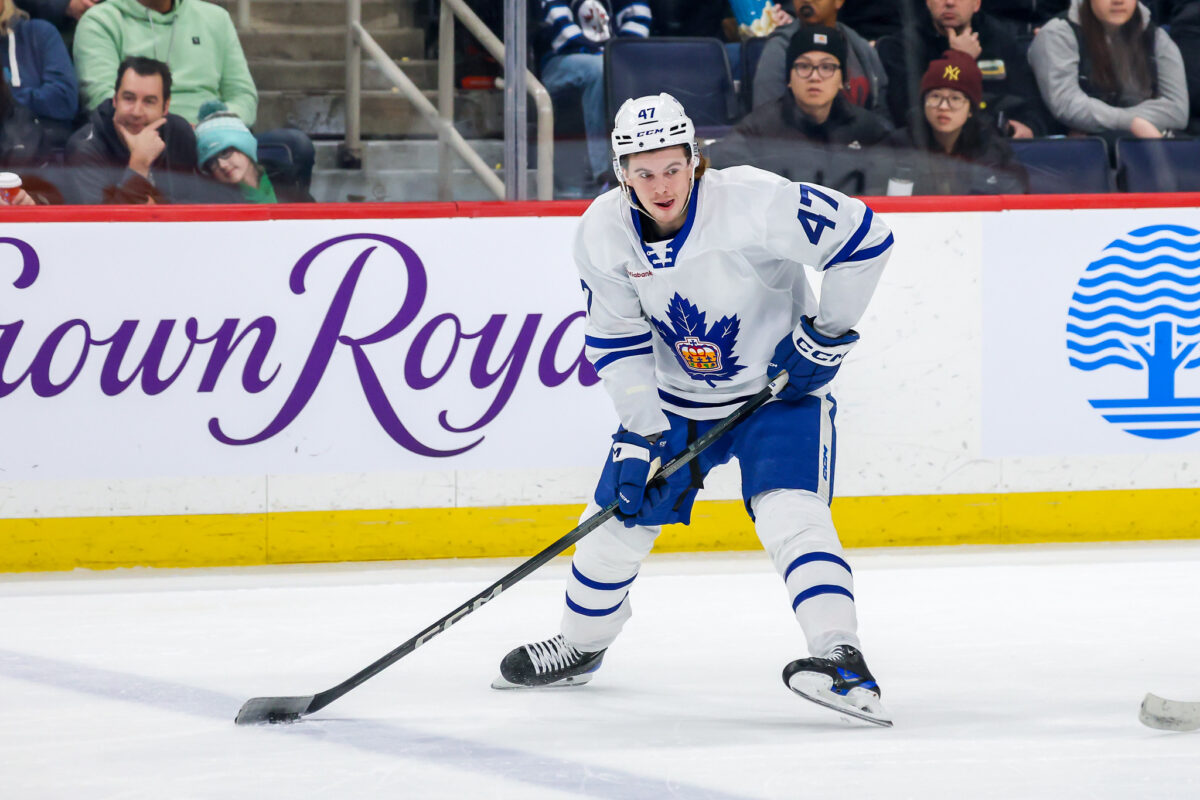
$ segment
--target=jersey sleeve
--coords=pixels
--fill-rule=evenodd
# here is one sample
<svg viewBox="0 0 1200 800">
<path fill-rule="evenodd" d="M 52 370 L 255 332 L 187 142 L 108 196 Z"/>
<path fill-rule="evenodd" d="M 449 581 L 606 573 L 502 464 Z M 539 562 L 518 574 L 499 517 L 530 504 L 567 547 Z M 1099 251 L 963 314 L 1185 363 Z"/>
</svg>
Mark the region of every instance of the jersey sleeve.
<svg viewBox="0 0 1200 800">
<path fill-rule="evenodd" d="M 586 298 L 585 356 L 597 372 L 612 401 L 624 429 L 645 436 L 667 430 L 670 424 L 661 408 L 658 396 L 651 327 L 643 312 L 640 300 L 622 264 L 607 263 L 606 248 L 591 239 L 595 235 L 584 221 L 576 236 L 574 255 Z"/>
<path fill-rule="evenodd" d="M 886 223 L 861 201 L 826 187 L 811 184 L 786 182 L 779 185 L 763 218 L 766 228 L 764 239 L 769 250 L 777 257 L 805 264 L 823 273 L 819 308 L 814 324 L 819 332 L 834 337 L 843 335 L 857 323 L 865 311 L 892 250 L 894 237 Z"/>
</svg>

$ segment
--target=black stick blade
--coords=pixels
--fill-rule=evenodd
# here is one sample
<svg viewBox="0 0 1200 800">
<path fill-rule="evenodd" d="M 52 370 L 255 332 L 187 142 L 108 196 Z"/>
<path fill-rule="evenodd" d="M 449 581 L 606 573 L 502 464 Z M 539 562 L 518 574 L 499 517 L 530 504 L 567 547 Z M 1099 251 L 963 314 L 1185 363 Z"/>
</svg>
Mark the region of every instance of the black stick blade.
<svg viewBox="0 0 1200 800">
<path fill-rule="evenodd" d="M 314 699 L 313 695 L 302 697 L 265 697 L 253 698 L 245 702 L 235 719 L 237 725 L 289 723 L 299 720 L 301 716 L 307 712 Z"/>
</svg>

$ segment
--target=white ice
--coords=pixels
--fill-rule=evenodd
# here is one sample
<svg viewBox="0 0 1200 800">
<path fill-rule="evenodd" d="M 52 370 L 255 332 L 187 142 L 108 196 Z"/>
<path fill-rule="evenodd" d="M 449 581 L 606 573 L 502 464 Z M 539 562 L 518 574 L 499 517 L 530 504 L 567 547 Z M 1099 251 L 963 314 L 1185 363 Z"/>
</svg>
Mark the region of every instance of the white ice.
<svg viewBox="0 0 1200 800">
<path fill-rule="evenodd" d="M 566 563 L 560 559 L 320 712 L 294 725 L 235 727 L 233 716 L 250 696 L 309 694 L 335 685 L 415 634 L 520 562 L 511 560 L 207 570 L 129 570 L 0 576 L 0 798 L 44 798 L 603 798 L 649 800 L 661 798 L 1005 798 L 1200 798 L 1200 734 L 1157 732 L 1139 725 L 1136 709 L 1148 690 L 1173 699 L 1200 701 L 1200 542 L 1070 546 L 853 551 L 864 652 L 884 691 L 893 730 L 854 723 L 792 695 L 779 673 L 804 647 L 781 584 L 762 553 L 650 557 L 634 587 L 636 613 L 590 686 L 537 692 L 491 691 L 498 661 L 511 646 L 556 633 Z"/>
</svg>

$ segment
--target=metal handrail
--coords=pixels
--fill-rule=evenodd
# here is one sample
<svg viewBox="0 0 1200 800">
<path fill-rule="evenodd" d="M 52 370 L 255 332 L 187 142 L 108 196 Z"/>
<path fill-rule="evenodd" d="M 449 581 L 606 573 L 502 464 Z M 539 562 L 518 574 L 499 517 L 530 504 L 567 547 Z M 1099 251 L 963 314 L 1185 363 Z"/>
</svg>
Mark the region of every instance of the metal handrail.
<svg viewBox="0 0 1200 800">
<path fill-rule="evenodd" d="M 250 18 L 250 0 L 237 0 L 236 7 L 236 17 L 235 26 L 240 31 L 245 31 L 249 29 L 251 25 Z"/>
<path fill-rule="evenodd" d="M 505 186 L 453 126 L 453 16 L 457 18 L 499 62 L 504 62 L 504 45 L 462 0 L 442 0 L 441 23 L 439 32 L 438 107 L 434 107 L 422 92 L 361 25 L 361 0 L 347 0 L 346 127 L 345 150 L 353 156 L 361 155 L 361 55 L 364 50 L 379 67 L 384 75 L 416 108 L 439 134 L 439 199 L 451 200 L 449 150 L 456 152 L 500 200 L 506 197 Z M 549 94 L 527 69 L 525 76 L 528 94 L 533 98 L 537 112 L 537 197 L 543 201 L 553 199 L 553 111 Z"/>
</svg>

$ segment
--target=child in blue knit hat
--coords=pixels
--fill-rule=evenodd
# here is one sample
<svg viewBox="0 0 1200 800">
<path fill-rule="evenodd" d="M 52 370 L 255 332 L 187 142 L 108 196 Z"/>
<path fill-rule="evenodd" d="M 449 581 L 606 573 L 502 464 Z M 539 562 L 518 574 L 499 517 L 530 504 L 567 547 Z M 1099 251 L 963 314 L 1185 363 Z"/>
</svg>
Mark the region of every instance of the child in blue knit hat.
<svg viewBox="0 0 1200 800">
<path fill-rule="evenodd" d="M 198 163 L 202 170 L 211 175 L 219 182 L 239 189 L 244 201 L 254 203 L 275 203 L 279 201 L 267 170 L 258 162 L 257 140 L 240 118 L 219 101 L 207 101 L 199 111 L 200 123 L 195 127 Z"/>
</svg>

